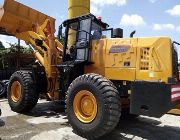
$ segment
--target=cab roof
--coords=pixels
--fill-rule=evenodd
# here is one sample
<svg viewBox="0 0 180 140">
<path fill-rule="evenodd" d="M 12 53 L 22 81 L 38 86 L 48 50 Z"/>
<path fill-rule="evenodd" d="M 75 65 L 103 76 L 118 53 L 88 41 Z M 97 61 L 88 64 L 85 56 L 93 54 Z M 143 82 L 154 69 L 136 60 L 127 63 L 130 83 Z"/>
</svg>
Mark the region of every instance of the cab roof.
<svg viewBox="0 0 180 140">
<path fill-rule="evenodd" d="M 102 27 L 102 28 L 106 29 L 110 26 L 108 24 L 103 22 L 100 20 L 96 18 L 97 17 L 90 13 L 85 15 L 80 16 L 70 19 L 66 20 L 63 22 L 63 26 L 66 27 L 67 25 L 72 23 L 81 21 L 87 19 L 93 19 L 91 20 Z"/>
</svg>

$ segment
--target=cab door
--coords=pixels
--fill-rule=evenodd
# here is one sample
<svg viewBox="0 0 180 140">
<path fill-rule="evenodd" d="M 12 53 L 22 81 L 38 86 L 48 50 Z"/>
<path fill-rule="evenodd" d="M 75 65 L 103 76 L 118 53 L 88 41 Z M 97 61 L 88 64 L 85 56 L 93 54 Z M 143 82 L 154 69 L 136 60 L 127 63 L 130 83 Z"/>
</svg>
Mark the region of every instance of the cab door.
<svg viewBox="0 0 180 140">
<path fill-rule="evenodd" d="M 89 53 L 90 41 L 90 37 L 91 23 L 91 19 L 84 19 L 86 20 L 81 20 L 79 23 L 79 29 L 77 33 L 76 48 L 76 61 L 85 62 L 83 61 L 88 61 Z"/>
</svg>

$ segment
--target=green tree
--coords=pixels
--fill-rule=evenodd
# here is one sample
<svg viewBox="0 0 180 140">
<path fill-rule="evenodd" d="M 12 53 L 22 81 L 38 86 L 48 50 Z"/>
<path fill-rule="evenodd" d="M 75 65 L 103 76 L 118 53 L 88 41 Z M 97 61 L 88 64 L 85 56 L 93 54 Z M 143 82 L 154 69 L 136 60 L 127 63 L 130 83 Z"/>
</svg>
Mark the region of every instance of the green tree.
<svg viewBox="0 0 180 140">
<path fill-rule="evenodd" d="M 0 67 L 1 69 L 7 67 L 11 67 L 10 63 L 13 61 L 8 61 L 11 59 L 7 59 L 10 58 L 12 59 L 10 60 L 12 60 L 18 59 L 16 57 L 23 55 L 21 54 L 27 55 L 31 55 L 32 53 L 31 49 L 28 48 L 23 46 L 20 46 L 20 49 L 17 44 L 13 44 L 9 43 L 10 47 L 11 48 L 7 48 L 1 49 L 0 47 Z M 15 56 L 15 58 L 13 59 L 13 56 Z M 23 61 L 22 59 L 21 61 Z"/>
</svg>

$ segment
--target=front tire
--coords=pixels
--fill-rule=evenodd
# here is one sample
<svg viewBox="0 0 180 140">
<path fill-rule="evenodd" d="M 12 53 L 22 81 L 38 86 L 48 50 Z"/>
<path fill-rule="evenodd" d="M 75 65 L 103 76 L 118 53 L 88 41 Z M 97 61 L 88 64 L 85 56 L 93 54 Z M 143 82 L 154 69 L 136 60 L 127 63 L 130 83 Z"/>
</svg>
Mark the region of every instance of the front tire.
<svg viewBox="0 0 180 140">
<path fill-rule="evenodd" d="M 33 109 L 37 103 L 38 101 L 39 96 L 36 92 L 34 82 L 31 75 L 29 71 L 17 71 L 11 76 L 8 87 L 8 101 L 10 106 L 13 111 L 20 113 L 25 113 Z"/>
<path fill-rule="evenodd" d="M 118 92 L 114 85 L 108 80 L 101 76 L 96 74 L 87 74 L 82 76 L 81 76 L 74 80 L 70 86 L 69 86 L 66 97 L 66 110 L 68 119 L 73 128 L 75 133 L 85 138 L 90 139 L 94 139 L 102 136 L 109 133 L 115 128 L 119 121 L 121 110 L 120 98 L 118 94 Z"/>
</svg>

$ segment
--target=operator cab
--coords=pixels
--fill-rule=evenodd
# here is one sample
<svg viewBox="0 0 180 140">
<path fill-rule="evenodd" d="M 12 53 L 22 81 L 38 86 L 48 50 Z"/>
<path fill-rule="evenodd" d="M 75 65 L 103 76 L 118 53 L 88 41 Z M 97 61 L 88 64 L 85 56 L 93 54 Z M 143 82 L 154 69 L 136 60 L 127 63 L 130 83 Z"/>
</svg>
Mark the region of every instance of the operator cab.
<svg viewBox="0 0 180 140">
<path fill-rule="evenodd" d="M 65 28 L 65 37 L 63 57 L 63 62 L 83 63 L 88 62 L 90 55 L 89 51 L 91 44 L 92 40 L 97 40 L 101 39 L 102 35 L 102 31 L 107 30 L 107 29 L 109 26 L 108 24 L 104 23 L 93 15 L 91 14 L 87 14 L 89 15 L 86 15 L 78 17 L 64 21 L 63 25 Z"/>
</svg>

